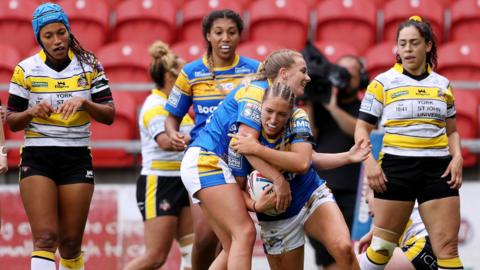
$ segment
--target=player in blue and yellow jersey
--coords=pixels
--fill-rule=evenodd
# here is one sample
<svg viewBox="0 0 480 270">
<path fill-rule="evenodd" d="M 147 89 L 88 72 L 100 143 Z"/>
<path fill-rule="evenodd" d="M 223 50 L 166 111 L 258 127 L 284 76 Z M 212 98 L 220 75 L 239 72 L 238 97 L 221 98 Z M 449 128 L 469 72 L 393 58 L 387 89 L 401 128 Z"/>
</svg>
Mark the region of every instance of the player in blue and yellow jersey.
<svg viewBox="0 0 480 270">
<path fill-rule="evenodd" d="M 313 138 L 307 114 L 302 109 L 294 108 L 294 95 L 288 87 L 276 85 L 266 90 L 261 107 L 261 122 L 254 127 L 261 132 L 260 140 L 256 140 L 252 135 L 231 135 L 234 139 L 230 146 L 238 154 L 256 156 L 278 168 L 280 168 L 291 189 L 292 201 L 286 211 L 277 215 L 265 214 L 257 207 L 257 203 L 245 196 L 247 208 L 256 212 L 261 229 L 261 236 L 271 269 L 303 269 L 305 233 L 307 233 L 325 245 L 334 257 L 340 269 L 359 269 L 353 250 L 348 228 L 330 190 L 326 187 L 326 182 L 317 175 L 314 165 L 324 168 L 333 168 L 353 162 L 360 162 L 366 158 L 370 152 L 370 146 L 362 148 L 358 142 L 349 152 L 333 154 L 323 154 L 323 157 L 316 154 L 312 157 L 312 146 Z M 230 154 L 229 162 L 233 160 L 235 165 L 242 165 L 234 167 L 236 175 L 243 176 L 249 171 L 249 163 L 242 161 L 242 155 Z"/>
<path fill-rule="evenodd" d="M 193 229 L 188 194 L 180 178 L 180 164 L 184 153 L 177 151 L 173 151 L 165 129 L 165 120 L 168 114 L 165 108 L 168 95 L 183 65 L 184 61 L 173 53 L 166 44 L 160 41 L 156 41 L 149 47 L 149 53 L 152 58 L 150 69 L 150 75 L 156 86 L 145 101 L 140 111 L 139 122 L 142 150 L 142 169 L 137 181 L 137 203 L 144 221 L 144 235 L 146 250 L 145 255 L 136 258 L 127 264 L 124 270 L 150 269 L 158 269 L 165 263 L 174 239 L 178 242 L 181 252 L 181 270 L 191 270 L 191 252 L 193 241 Z M 179 128 L 183 134 L 188 134 L 193 127 L 193 120 L 186 114 Z"/>
<path fill-rule="evenodd" d="M 380 117 L 385 131 L 379 164 L 371 155 L 365 162 L 365 171 L 369 186 L 374 190 L 375 214 L 372 242 L 361 260 L 362 269 L 369 270 L 383 269 L 389 260 L 408 221 L 416 200 L 418 201 L 420 214 L 428 232 L 433 250 L 437 258 L 438 269 L 464 269 L 458 253 L 458 235 L 460 223 L 459 190 L 462 183 L 462 159 L 459 135 L 456 128 L 454 97 L 448 79 L 435 72 L 437 61 L 435 36 L 430 25 L 417 16 L 413 16 L 398 27 L 397 34 L 397 62 L 394 67 L 376 77 L 369 85 L 361 106 L 355 133 L 355 141 L 366 140 Z"/>
<path fill-rule="evenodd" d="M 33 251 L 31 261 L 31 270 L 55 270 L 55 253 L 58 247 L 60 255 L 60 270 L 84 269 L 83 255 L 81 249 L 83 234 L 94 189 L 94 177 L 91 154 L 89 147 L 90 129 L 90 118 L 107 125 L 113 123 L 115 110 L 110 89 L 102 67 L 94 55 L 82 48 L 71 32 L 67 16 L 58 4 L 46 3 L 37 7 L 33 15 L 32 23 L 35 36 L 42 49 L 39 53 L 22 61 L 16 66 L 10 83 L 7 122 L 12 131 L 25 130 L 25 142 L 21 152 L 20 175 L 20 193 L 30 223 L 33 239 Z"/>
<path fill-rule="evenodd" d="M 214 10 L 204 18 L 202 28 L 203 35 L 208 44 L 207 53 L 203 57 L 185 65 L 178 77 L 174 87 L 170 94 L 166 108 L 169 113 L 166 122 L 166 131 L 172 142 L 173 147 L 178 150 L 184 150 L 187 142 L 183 134 L 178 131 L 181 120 L 192 105 L 195 116 L 195 126 L 190 134 L 192 140 L 196 138 L 199 132 L 205 125 L 207 119 L 222 101 L 226 95 L 236 87 L 244 77 L 255 73 L 259 66 L 259 62 L 236 54 L 236 50 L 244 26 L 241 17 L 236 13 L 230 10 Z M 207 269 L 215 257 L 215 252 L 218 241 L 208 224 L 199 206 L 194 204 L 192 208 L 194 223 L 195 238 L 192 261 L 194 268 Z"/>
<path fill-rule="evenodd" d="M 290 50 L 281 50 L 273 53 L 267 58 L 255 79 L 231 92 L 213 113 L 207 124 L 199 133 L 188 149 L 182 162 L 181 169 L 182 180 L 193 200 L 200 200 L 200 205 L 215 233 L 219 238 L 224 250 L 215 262 L 221 264 L 225 261 L 229 269 L 250 269 L 253 246 L 255 238 L 255 230 L 254 226 L 243 201 L 243 194 L 232 174 L 227 164 L 228 146 L 230 140 L 228 136 L 229 132 L 252 133 L 258 138 L 259 132 L 251 127 L 257 125 L 260 121 L 260 115 L 259 110 L 265 89 L 272 83 L 285 82 L 299 95 L 303 94 L 305 85 L 310 81 L 304 59 L 300 53 Z M 274 188 L 277 199 L 277 209 L 284 211 L 290 203 L 291 197 L 289 187 L 282 174 L 265 162 L 255 157 L 251 157 L 251 163 L 270 179 L 274 179 Z"/>
</svg>

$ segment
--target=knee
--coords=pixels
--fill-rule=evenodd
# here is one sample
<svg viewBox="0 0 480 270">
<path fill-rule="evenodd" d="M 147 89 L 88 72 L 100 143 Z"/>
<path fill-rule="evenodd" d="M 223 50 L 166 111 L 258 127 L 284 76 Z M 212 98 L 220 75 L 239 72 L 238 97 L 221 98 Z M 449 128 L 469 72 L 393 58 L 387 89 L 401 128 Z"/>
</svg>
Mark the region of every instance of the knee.
<svg viewBox="0 0 480 270">
<path fill-rule="evenodd" d="M 199 248 L 204 249 L 216 249 L 218 243 L 218 239 L 214 232 L 211 230 L 202 230 L 204 231 L 195 232 L 194 241 L 194 245 Z"/>
<path fill-rule="evenodd" d="M 242 242 L 246 245 L 254 247 L 253 246 L 256 239 L 256 231 L 255 227 L 252 222 L 250 224 L 243 226 L 239 229 L 237 234 L 233 236 L 235 240 L 238 240 Z"/>
<path fill-rule="evenodd" d="M 34 236 L 34 244 L 35 248 L 43 250 L 47 250 L 50 251 L 55 252 L 56 249 L 58 245 L 58 240 L 57 233 L 53 231 L 44 231 Z"/>
<path fill-rule="evenodd" d="M 350 240 L 348 239 L 344 239 L 346 240 L 340 240 L 334 243 L 331 248 L 332 252 L 332 256 L 333 254 L 337 255 L 334 257 L 342 258 L 342 260 L 345 260 L 352 261 L 354 256 L 353 255 L 353 246 Z"/>
<path fill-rule="evenodd" d="M 162 250 L 161 251 L 151 252 L 147 252 L 146 256 L 148 261 L 149 269 L 158 269 L 158 268 L 162 267 L 165 262 L 168 255 L 168 251 Z"/>
<path fill-rule="evenodd" d="M 60 245 L 59 249 L 61 257 L 66 259 L 70 259 L 75 258 L 80 254 L 81 250 L 81 246 L 82 242 L 81 238 L 73 237 L 69 238 L 65 238 L 60 241 Z"/>
<path fill-rule="evenodd" d="M 458 255 L 458 237 L 455 233 L 455 235 L 451 235 L 446 233 L 441 233 L 434 236 L 438 237 L 436 239 L 432 239 L 432 242 L 433 248 L 437 256 L 437 257 L 444 258 L 457 257 Z"/>
</svg>

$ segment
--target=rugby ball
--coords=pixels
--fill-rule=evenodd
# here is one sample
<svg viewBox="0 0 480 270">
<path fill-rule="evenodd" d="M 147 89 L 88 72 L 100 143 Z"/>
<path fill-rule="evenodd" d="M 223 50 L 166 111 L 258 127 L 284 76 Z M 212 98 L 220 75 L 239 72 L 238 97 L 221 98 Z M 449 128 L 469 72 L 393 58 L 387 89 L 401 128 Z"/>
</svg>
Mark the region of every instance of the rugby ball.
<svg viewBox="0 0 480 270">
<path fill-rule="evenodd" d="M 268 187 L 273 185 L 273 182 L 262 175 L 256 170 L 255 170 L 248 176 L 247 183 L 247 190 L 251 198 L 256 201 L 260 198 L 262 192 Z M 277 210 L 276 212 L 275 208 L 272 208 L 262 213 L 272 216 L 278 215 Z M 274 191 L 269 191 L 272 192 Z"/>
</svg>

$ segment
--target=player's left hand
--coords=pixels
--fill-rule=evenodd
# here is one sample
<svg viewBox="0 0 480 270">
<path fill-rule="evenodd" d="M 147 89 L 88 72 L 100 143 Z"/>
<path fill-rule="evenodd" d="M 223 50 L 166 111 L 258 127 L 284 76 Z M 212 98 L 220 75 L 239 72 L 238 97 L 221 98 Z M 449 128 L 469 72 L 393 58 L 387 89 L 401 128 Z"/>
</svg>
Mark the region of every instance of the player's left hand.
<svg viewBox="0 0 480 270">
<path fill-rule="evenodd" d="M 56 112 L 62 114 L 62 119 L 66 120 L 67 119 L 73 114 L 82 106 L 85 101 L 85 99 L 81 97 L 74 97 L 62 103 L 57 109 Z"/>
<path fill-rule="evenodd" d="M 260 144 L 256 138 L 251 134 L 235 134 L 229 133 L 228 136 L 232 138 L 230 145 L 237 153 L 244 155 L 255 155 L 256 149 L 257 151 L 260 146 Z"/>
<path fill-rule="evenodd" d="M 459 156 L 454 156 L 450 162 L 447 168 L 441 177 L 446 177 L 450 174 L 451 175 L 450 180 L 447 181 L 447 185 L 448 183 L 452 189 L 458 189 L 461 187 L 463 180 L 462 173 L 464 172 L 462 171 L 463 165 L 463 159 L 460 154 Z"/>
</svg>

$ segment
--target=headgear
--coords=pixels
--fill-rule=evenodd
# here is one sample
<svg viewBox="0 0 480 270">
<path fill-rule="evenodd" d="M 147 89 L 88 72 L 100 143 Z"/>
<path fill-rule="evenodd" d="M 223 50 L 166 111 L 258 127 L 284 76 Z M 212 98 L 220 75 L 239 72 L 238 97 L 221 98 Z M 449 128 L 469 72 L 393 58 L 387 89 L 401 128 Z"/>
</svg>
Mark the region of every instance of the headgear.
<svg viewBox="0 0 480 270">
<path fill-rule="evenodd" d="M 35 37 L 36 37 L 37 41 L 41 44 L 39 34 L 41 29 L 46 25 L 52 23 L 59 22 L 64 24 L 68 32 L 70 32 L 70 27 L 69 22 L 67 16 L 63 10 L 59 5 L 52 3 L 44 3 L 37 7 L 33 14 L 32 24 Z"/>
</svg>

